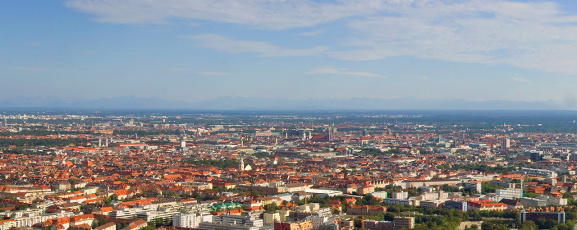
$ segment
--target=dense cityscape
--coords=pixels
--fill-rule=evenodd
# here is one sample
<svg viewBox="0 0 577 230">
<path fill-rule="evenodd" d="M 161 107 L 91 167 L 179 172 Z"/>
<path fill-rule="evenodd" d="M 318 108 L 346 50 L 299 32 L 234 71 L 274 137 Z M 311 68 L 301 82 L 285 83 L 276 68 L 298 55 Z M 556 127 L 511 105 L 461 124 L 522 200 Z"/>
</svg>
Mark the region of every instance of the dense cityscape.
<svg viewBox="0 0 577 230">
<path fill-rule="evenodd" d="M 459 119 L 426 112 L 362 113 L 342 112 L 304 113 L 229 112 L 225 113 L 129 112 L 82 112 L 77 113 L 51 112 L 3 113 L 0 131 L 0 184 L 0 230 L 16 228 L 125 230 L 132 229 L 242 229 L 323 230 L 354 229 L 384 230 L 391 229 L 573 229 L 577 218 L 577 175 L 577 134 L 566 130 L 575 125 L 571 114 L 559 115 L 557 120 L 531 115 L 520 117 L 461 114 Z"/>
<path fill-rule="evenodd" d="M 512 230 L 577 230 L 577 64 L 577 1 L 547 0 L 11 0 L 0 1 L 0 230 Z"/>
</svg>

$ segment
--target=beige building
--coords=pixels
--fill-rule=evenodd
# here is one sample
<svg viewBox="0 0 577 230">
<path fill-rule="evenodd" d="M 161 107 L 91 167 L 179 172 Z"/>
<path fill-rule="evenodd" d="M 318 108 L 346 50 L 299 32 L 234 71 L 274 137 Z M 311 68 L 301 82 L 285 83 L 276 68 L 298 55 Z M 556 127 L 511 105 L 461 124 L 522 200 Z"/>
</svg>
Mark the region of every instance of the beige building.
<svg viewBox="0 0 577 230">
<path fill-rule="evenodd" d="M 275 222 L 279 222 L 281 221 L 280 214 L 278 213 L 264 213 L 263 216 L 263 220 L 264 224 L 274 224 Z"/>
<path fill-rule="evenodd" d="M 413 229 L 415 225 L 415 221 L 414 217 L 395 217 L 393 220 L 393 224 L 395 229 Z"/>
</svg>

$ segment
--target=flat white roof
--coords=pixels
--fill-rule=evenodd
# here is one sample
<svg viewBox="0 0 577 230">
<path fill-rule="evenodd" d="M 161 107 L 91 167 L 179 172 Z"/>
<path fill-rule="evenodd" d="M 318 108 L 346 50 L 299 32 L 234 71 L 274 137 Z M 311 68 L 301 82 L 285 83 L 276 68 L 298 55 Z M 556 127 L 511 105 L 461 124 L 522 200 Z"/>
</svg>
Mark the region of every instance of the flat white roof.
<svg viewBox="0 0 577 230">
<path fill-rule="evenodd" d="M 315 189 L 306 189 L 305 192 L 307 193 L 311 193 L 328 194 L 341 194 L 344 192 L 336 190 L 331 190 Z"/>
</svg>

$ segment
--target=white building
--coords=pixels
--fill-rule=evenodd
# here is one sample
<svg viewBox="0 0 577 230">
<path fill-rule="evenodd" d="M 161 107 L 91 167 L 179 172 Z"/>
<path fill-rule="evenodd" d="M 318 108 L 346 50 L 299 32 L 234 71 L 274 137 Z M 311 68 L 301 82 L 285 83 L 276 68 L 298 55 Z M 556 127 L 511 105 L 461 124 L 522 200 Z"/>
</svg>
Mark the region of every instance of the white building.
<svg viewBox="0 0 577 230">
<path fill-rule="evenodd" d="M 371 195 L 378 198 L 383 199 L 387 198 L 387 194 L 388 195 L 386 191 L 378 191 L 380 192 L 376 192 L 370 193 Z"/>
<path fill-rule="evenodd" d="M 400 191 L 402 192 L 397 192 L 393 193 L 393 197 L 391 198 L 395 199 L 399 199 L 404 200 L 408 199 L 408 192 L 404 192 Z"/>
<path fill-rule="evenodd" d="M 549 207 L 550 206 L 563 206 L 567 205 L 567 199 L 554 197 L 548 197 L 547 199 Z"/>
<path fill-rule="evenodd" d="M 16 227 L 14 225 L 14 223 L 15 225 L 14 220 L 1 220 L 0 223 L 0 230 L 8 230 L 12 228 L 12 227 Z"/>
<path fill-rule="evenodd" d="M 307 219 L 306 220 L 310 221 L 312 226 L 312 230 L 316 230 L 320 229 L 321 225 L 322 225 L 330 221 L 330 218 L 326 216 L 325 217 L 313 216 L 309 216 L 305 218 Z"/>
<path fill-rule="evenodd" d="M 307 194 L 317 195 L 323 198 L 327 196 L 331 197 L 344 195 L 342 191 L 323 189 L 306 189 L 305 192 Z"/>
<path fill-rule="evenodd" d="M 439 191 L 438 192 L 424 193 L 418 197 L 418 200 L 424 201 L 439 200 L 444 200 L 448 199 L 448 194 L 447 192 Z"/>
<path fill-rule="evenodd" d="M 35 224 L 43 222 L 52 219 L 64 217 L 72 217 L 76 214 L 69 212 L 62 211 L 58 213 L 48 214 L 44 214 L 38 215 L 31 213 L 25 213 L 24 215 L 14 218 L 13 228 L 14 227 L 18 228 L 25 227 L 30 227 L 34 225 Z"/>
<path fill-rule="evenodd" d="M 137 218 L 143 219 L 148 222 L 149 222 L 156 219 L 172 219 L 175 215 L 179 214 L 179 212 L 175 210 L 167 208 L 163 208 L 156 211 L 149 211 L 141 212 L 137 214 Z"/>
<path fill-rule="evenodd" d="M 541 176 L 551 178 L 557 177 L 557 173 L 553 171 L 541 169 L 523 168 L 522 167 L 521 172 L 530 175 Z"/>
<path fill-rule="evenodd" d="M 225 214 L 216 216 L 212 216 L 212 223 L 208 222 L 203 222 L 199 224 L 199 229 L 212 230 L 257 230 L 263 227 L 264 224 L 262 219 L 257 219 L 251 216 L 240 216 Z"/>
<path fill-rule="evenodd" d="M 181 213 L 174 216 L 173 217 L 173 223 L 174 227 L 185 228 L 198 228 L 200 223 L 203 222 L 212 222 L 212 215 L 207 213 Z"/>
<path fill-rule="evenodd" d="M 502 199 L 504 198 L 508 199 L 512 199 L 519 198 L 523 197 L 523 190 L 520 188 L 516 188 L 515 189 L 514 184 L 509 184 L 509 188 L 500 189 L 496 189 L 495 194 L 497 196 Z"/>
</svg>

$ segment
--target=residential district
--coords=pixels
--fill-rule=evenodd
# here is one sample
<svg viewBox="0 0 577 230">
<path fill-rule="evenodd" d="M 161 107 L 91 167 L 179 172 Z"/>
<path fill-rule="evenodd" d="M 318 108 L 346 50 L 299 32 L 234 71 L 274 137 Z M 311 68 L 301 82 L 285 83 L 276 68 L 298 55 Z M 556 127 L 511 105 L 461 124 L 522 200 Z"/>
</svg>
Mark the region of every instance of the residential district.
<svg viewBox="0 0 577 230">
<path fill-rule="evenodd" d="M 100 112 L 72 114 L 35 112 L 31 114 L 16 113 L 0 115 L 0 229 L 58 229 L 107 230 L 168 229 L 243 230 L 324 230 L 357 229 L 381 230 L 422 229 L 574 229 L 576 219 L 577 179 L 577 136 L 570 131 L 549 132 L 547 123 L 494 123 L 482 121 L 434 119 L 423 115 L 383 114 L 315 114 L 277 115 L 200 113 L 196 114 L 126 113 Z M 560 126 L 574 126 L 574 121 Z"/>
</svg>

